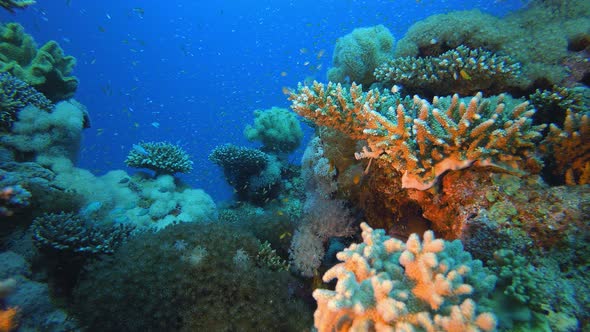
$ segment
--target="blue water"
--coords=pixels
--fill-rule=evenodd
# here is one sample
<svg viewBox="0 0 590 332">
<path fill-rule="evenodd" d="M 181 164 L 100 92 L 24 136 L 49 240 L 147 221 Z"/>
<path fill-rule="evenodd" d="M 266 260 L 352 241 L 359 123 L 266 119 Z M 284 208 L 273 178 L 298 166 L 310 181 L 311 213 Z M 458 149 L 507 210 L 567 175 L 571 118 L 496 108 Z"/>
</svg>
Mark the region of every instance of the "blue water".
<svg viewBox="0 0 590 332">
<path fill-rule="evenodd" d="M 92 128 L 85 131 L 83 148 L 77 165 L 99 175 L 113 169 L 127 169 L 123 161 L 133 145 L 140 141 L 168 141 L 180 144 L 193 156 L 194 171 L 181 177 L 192 186 L 203 189 L 217 200 L 230 198 L 231 190 L 224 180 L 221 171 L 206 158 L 215 146 L 228 142 L 240 145 L 249 145 L 242 133 L 245 125 L 253 122 L 252 111 L 273 106 L 288 107 L 289 103 L 282 91 L 282 87 L 294 87 L 300 81 L 311 79 L 325 81 L 336 39 L 358 27 L 385 24 L 397 39 L 401 38 L 411 24 L 433 14 L 455 10 L 479 8 L 483 11 L 500 16 L 523 6 L 522 1 L 353 1 L 347 0 L 305 1 L 173 1 L 129 1 L 39 0 L 37 4 L 15 14 L 0 11 L 0 21 L 15 21 L 21 23 L 40 45 L 51 39 L 58 40 L 66 54 L 76 56 L 78 63 L 73 73 L 81 81 L 75 98 L 88 107 L 92 121 Z M 291 158 L 298 162 L 304 145 Z"/>
</svg>

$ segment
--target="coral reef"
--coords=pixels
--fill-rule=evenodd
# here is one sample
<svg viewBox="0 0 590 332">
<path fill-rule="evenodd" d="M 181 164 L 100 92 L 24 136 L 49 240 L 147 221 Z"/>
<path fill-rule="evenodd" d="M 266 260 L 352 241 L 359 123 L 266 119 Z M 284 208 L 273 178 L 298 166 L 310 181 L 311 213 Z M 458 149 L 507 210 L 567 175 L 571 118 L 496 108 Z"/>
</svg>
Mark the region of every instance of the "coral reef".
<svg viewBox="0 0 590 332">
<path fill-rule="evenodd" d="M 400 84 L 408 94 L 417 94 L 424 96 L 446 95 L 455 93 L 465 95 L 469 95 L 481 92 L 488 94 L 497 94 L 503 92 L 507 86 L 513 85 L 520 72 L 520 65 L 507 56 L 500 56 L 481 48 L 473 49 L 461 45 L 456 48 L 445 52 L 438 56 L 432 57 L 400 57 L 391 59 L 376 68 L 374 74 L 377 81 L 393 84 Z"/>
<path fill-rule="evenodd" d="M 5 187 L 0 189 L 0 216 L 9 216 L 13 215 L 15 209 L 19 209 L 25 207 L 29 205 L 29 201 L 31 197 L 31 193 L 25 189 L 21 186 L 17 184 L 17 185 Z M 2 172 L 0 169 L 0 173 Z"/>
<path fill-rule="evenodd" d="M 31 331 L 37 330 L 50 331 L 72 331 L 80 329 L 75 319 L 66 312 L 63 308 L 59 308 L 48 285 L 35 279 L 30 264 L 21 256 L 12 251 L 0 252 L 0 299 L 6 307 L 13 308 L 12 312 L 5 312 L 5 316 L 0 313 L 0 331 L 14 331 L 14 320 L 9 328 L 10 318 L 18 318 L 18 330 Z M 11 285 L 3 284 L 2 280 L 11 280 Z M 5 286 L 10 286 L 11 292 L 7 295 Z M 16 317 L 11 315 L 16 312 Z"/>
<path fill-rule="evenodd" d="M 254 125 L 247 125 L 244 131 L 245 137 L 251 141 L 260 141 L 263 145 L 261 149 L 265 152 L 279 154 L 290 153 L 299 147 L 303 134 L 300 124 L 295 114 L 286 109 L 277 107 L 272 107 L 271 109 L 263 110 L 256 110 L 254 113 L 255 116 Z"/>
<path fill-rule="evenodd" d="M 312 87 L 300 86 L 298 92 L 290 95 L 293 110 L 304 117 L 311 119 L 319 125 L 335 128 L 355 140 L 366 140 L 368 145 L 355 155 L 357 159 L 366 158 L 385 160 L 394 169 L 402 174 L 402 188 L 428 189 L 433 186 L 440 175 L 449 170 L 462 169 L 473 165 L 498 167 L 515 173 L 526 169 L 539 170 L 540 163 L 534 154 L 535 143 L 541 136 L 540 132 L 545 125 L 533 126 L 531 117 L 534 113 L 525 102 L 510 108 L 506 106 L 503 95 L 494 100 L 485 99 L 479 94 L 467 101 L 468 105 L 456 95 L 451 98 L 434 98 L 432 105 L 416 96 L 410 108 L 405 107 L 394 95 L 374 89 L 364 93 L 355 83 L 348 91 L 339 84 L 330 83 L 326 86 L 315 81 Z"/>
<path fill-rule="evenodd" d="M 531 1 L 526 7 L 503 18 L 499 18 L 476 10 L 466 11 L 459 11 L 431 16 L 424 20 L 415 23 L 398 43 L 395 52 L 396 57 L 413 56 L 437 56 L 462 44 L 472 48 L 480 48 L 510 57 L 522 65 L 522 74 L 514 87 L 520 89 L 558 84 L 568 78 L 567 70 L 561 63 L 574 53 L 567 48 L 582 35 L 587 34 L 590 27 L 590 5 L 583 0 L 565 2 Z"/>
<path fill-rule="evenodd" d="M 255 257 L 259 249 L 259 241 L 249 231 L 250 223 L 238 224 L 216 223 L 212 224 L 184 223 L 170 226 L 156 233 L 146 232 L 126 242 L 114 255 L 112 260 L 93 263 L 75 291 L 75 310 L 82 323 L 90 329 L 110 330 L 143 331 L 157 329 L 171 331 L 213 330 L 218 331 L 251 330 L 302 331 L 309 327 L 311 314 L 299 299 L 295 298 L 287 290 L 298 282 L 287 272 L 249 264 L 235 263 L 234 258 L 239 250 L 251 257 Z M 194 256 L 191 260 L 184 259 L 187 255 Z M 128 303 L 142 303 L 138 307 Z"/>
<path fill-rule="evenodd" d="M 323 277 L 326 282 L 337 278 L 336 290 L 315 290 L 313 294 L 318 303 L 318 308 L 314 314 L 315 326 L 319 331 L 346 330 L 374 330 L 381 331 L 393 329 L 403 331 L 418 329 L 443 331 L 478 330 L 493 331 L 496 326 L 496 319 L 492 313 L 476 310 L 476 303 L 493 289 L 496 278 L 484 270 L 480 261 L 472 260 L 469 254 L 463 252 L 459 242 L 447 243 L 439 239 L 435 239 L 432 232 L 426 232 L 422 242 L 415 233 L 406 243 L 386 236 L 383 230 L 374 230 L 364 223 L 361 224 L 363 243 L 353 245 L 338 254 L 339 263 L 326 272 Z"/>
<path fill-rule="evenodd" d="M 63 51 L 56 41 L 49 41 L 38 49 L 32 37 L 24 32 L 24 28 L 19 23 L 9 23 L 0 26 L 0 72 L 7 72 L 27 83 L 43 94 L 53 102 L 69 99 L 73 96 L 78 86 L 78 81 L 76 77 L 70 75 L 77 60 L 71 56 L 65 56 Z"/>
<path fill-rule="evenodd" d="M 126 166 L 137 168 L 146 168 L 154 171 L 156 176 L 164 174 L 173 174 L 178 172 L 183 173 L 189 173 L 192 169 L 193 162 L 190 159 L 190 157 L 180 146 L 165 142 L 142 142 L 138 144 L 134 144 L 125 161 Z"/>
<path fill-rule="evenodd" d="M 373 73 L 376 67 L 387 60 L 392 54 L 393 47 L 395 42 L 394 38 L 388 29 L 382 25 L 378 25 L 373 27 L 359 28 L 355 29 L 350 33 L 338 39 L 334 51 L 332 60 L 334 67 L 330 68 L 327 74 L 328 80 L 339 83 L 352 82 L 368 87 L 375 81 Z"/>
<path fill-rule="evenodd" d="M 53 105 L 45 96 L 26 83 L 7 73 L 0 73 L 0 128 L 9 129 L 17 118 L 17 113 L 26 106 L 31 105 L 48 112 L 51 112 Z"/>
</svg>

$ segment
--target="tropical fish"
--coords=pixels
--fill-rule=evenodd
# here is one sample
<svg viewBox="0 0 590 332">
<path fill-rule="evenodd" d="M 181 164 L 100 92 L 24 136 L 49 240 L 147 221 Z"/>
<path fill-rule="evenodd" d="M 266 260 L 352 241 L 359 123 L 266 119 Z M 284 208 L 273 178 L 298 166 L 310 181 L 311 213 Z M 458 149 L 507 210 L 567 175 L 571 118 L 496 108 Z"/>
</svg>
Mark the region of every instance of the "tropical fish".
<svg viewBox="0 0 590 332">
<path fill-rule="evenodd" d="M 471 76 L 463 69 L 461 69 L 459 73 L 462 78 L 466 80 L 471 80 Z"/>
<path fill-rule="evenodd" d="M 143 18 L 145 11 L 144 9 L 140 7 L 137 7 L 132 9 L 132 12 L 136 14 L 141 18 Z"/>
<path fill-rule="evenodd" d="M 149 155 L 149 152 L 144 148 L 141 145 L 135 144 L 132 145 L 132 150 L 133 150 L 142 155 Z"/>
</svg>

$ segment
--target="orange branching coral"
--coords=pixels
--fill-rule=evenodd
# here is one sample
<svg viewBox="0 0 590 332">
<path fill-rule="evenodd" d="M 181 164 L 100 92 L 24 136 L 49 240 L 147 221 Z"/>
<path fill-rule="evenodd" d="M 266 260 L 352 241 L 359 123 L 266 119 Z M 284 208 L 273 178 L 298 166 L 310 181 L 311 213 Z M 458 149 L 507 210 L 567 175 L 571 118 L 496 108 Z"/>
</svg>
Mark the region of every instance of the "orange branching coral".
<svg viewBox="0 0 590 332">
<path fill-rule="evenodd" d="M 590 112 L 583 112 L 577 113 L 568 109 L 564 123 L 564 128 L 562 129 L 551 123 L 549 133 L 543 143 L 547 149 L 551 151 L 556 161 L 557 167 L 557 172 L 565 175 L 565 181 L 567 185 L 586 184 L 590 184 Z"/>
<path fill-rule="evenodd" d="M 534 112 L 526 103 L 520 103 L 508 111 L 503 96 L 498 96 L 494 107 L 490 99 L 483 99 L 481 93 L 463 102 L 456 94 L 451 98 L 435 98 L 431 104 L 415 95 L 413 104 L 401 99 L 398 95 L 373 89 L 365 92 L 354 83 L 348 91 L 339 84 L 330 83 L 326 86 L 316 82 L 310 87 L 300 85 L 297 93 L 291 92 L 292 110 L 320 125 L 334 128 L 357 140 L 366 140 L 368 147 L 355 154 L 355 158 L 378 158 L 387 161 L 391 166 L 402 174 L 402 187 L 423 190 L 431 188 L 445 171 L 462 169 L 473 165 L 482 166 L 494 166 L 517 173 L 528 167 L 539 168 L 540 162 L 534 157 L 535 141 L 541 138 L 540 132 L 545 126 L 533 126 L 531 118 Z"/>
<path fill-rule="evenodd" d="M 0 332 L 8 332 L 13 331 L 16 327 L 16 316 L 18 312 L 19 311 L 15 308 L 9 308 L 6 310 L 0 310 Z"/>
</svg>

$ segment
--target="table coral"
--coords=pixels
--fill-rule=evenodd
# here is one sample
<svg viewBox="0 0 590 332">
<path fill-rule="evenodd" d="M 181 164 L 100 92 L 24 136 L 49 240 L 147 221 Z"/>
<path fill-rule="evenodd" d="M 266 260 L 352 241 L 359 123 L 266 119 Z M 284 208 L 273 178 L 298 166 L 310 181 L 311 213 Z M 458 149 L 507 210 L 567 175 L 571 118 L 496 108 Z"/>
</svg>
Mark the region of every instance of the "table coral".
<svg viewBox="0 0 590 332">
<path fill-rule="evenodd" d="M 414 93 L 444 95 L 455 93 L 464 94 L 473 94 L 481 91 L 491 94 L 499 93 L 508 86 L 514 85 L 514 81 L 520 74 L 520 65 L 508 56 L 497 55 L 481 48 L 471 49 L 463 45 L 447 51 L 436 57 L 400 57 L 391 59 L 376 68 L 374 74 L 378 81 L 401 85 Z"/>
<path fill-rule="evenodd" d="M 143 142 L 136 145 L 135 144 L 125 160 L 127 166 L 137 168 L 146 168 L 155 171 L 156 175 L 163 174 L 173 174 L 177 172 L 186 173 L 191 172 L 193 163 L 190 159 L 190 157 L 180 146 L 165 142 Z"/>
</svg>

